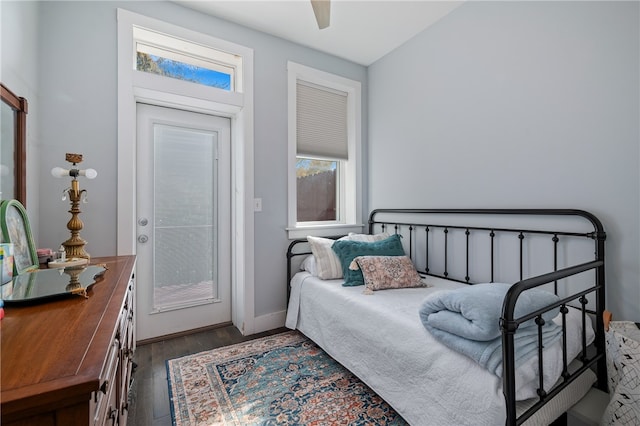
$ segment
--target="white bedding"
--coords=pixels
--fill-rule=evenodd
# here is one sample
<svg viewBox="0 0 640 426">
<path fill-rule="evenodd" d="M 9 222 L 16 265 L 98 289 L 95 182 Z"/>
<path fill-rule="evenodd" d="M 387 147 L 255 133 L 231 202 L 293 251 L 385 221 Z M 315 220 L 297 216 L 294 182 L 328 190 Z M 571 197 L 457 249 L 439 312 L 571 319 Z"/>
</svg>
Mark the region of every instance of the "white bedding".
<svg viewBox="0 0 640 426">
<path fill-rule="evenodd" d="M 418 311 L 422 301 L 428 294 L 445 289 L 452 289 L 465 285 L 428 276 L 425 280 L 431 287 L 377 291 L 372 295 L 362 294 L 363 287 L 342 287 L 342 280 L 321 280 L 304 271 L 294 275 L 286 322 L 287 327 L 301 331 L 372 388 L 412 425 L 504 425 L 506 418 L 502 381 L 470 359 L 446 347 L 433 338 L 420 322 Z M 518 369 L 516 381 L 518 400 L 534 397 L 537 384 L 537 356 Z M 545 350 L 545 383 L 555 383 L 561 372 L 562 360 L 561 341 Z M 563 408 L 559 408 L 560 414 L 581 397 L 593 382 L 593 374 L 565 392 L 570 399 Z M 570 359 L 576 356 L 580 349 L 579 333 L 570 333 L 576 337 L 568 339 Z M 568 319 L 577 330 L 581 323 L 579 313 L 571 309 Z M 588 339 L 593 340 L 593 329 L 588 329 Z"/>
</svg>

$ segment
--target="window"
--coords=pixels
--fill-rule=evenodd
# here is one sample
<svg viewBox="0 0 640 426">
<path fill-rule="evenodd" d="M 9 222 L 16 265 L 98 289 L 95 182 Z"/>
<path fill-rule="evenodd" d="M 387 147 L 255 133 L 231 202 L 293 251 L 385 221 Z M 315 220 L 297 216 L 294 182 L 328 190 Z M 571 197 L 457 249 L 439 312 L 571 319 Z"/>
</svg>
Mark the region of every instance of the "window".
<svg viewBox="0 0 640 426">
<path fill-rule="evenodd" d="M 337 184 L 337 177 L 340 161 L 324 160 L 296 156 L 297 218 L 298 222 L 339 222 L 339 216 L 337 207 L 339 191 Z"/>
<path fill-rule="evenodd" d="M 289 84 L 289 153 L 290 157 L 289 184 L 289 238 L 297 238 L 309 235 L 333 235 L 352 231 L 359 232 L 363 228 L 359 225 L 361 208 L 360 179 L 360 83 L 352 80 L 289 62 L 288 66 Z"/>
<path fill-rule="evenodd" d="M 231 54 L 197 43 L 181 39 L 140 27 L 133 27 L 136 50 L 136 70 L 213 87 L 228 91 L 241 92 L 242 56 Z"/>
</svg>

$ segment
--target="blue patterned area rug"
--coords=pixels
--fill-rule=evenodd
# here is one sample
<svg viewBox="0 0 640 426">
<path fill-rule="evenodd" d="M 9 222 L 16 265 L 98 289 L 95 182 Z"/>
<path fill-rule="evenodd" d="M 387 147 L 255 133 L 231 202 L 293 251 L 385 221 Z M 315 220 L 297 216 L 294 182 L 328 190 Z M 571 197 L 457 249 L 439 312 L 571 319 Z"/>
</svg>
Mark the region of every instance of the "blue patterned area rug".
<svg viewBox="0 0 640 426">
<path fill-rule="evenodd" d="M 299 332 L 292 331 L 245 342 L 167 361 L 170 401 L 173 424 L 179 426 L 196 425 L 406 425 L 405 421 L 384 401 L 352 374 Z"/>
</svg>

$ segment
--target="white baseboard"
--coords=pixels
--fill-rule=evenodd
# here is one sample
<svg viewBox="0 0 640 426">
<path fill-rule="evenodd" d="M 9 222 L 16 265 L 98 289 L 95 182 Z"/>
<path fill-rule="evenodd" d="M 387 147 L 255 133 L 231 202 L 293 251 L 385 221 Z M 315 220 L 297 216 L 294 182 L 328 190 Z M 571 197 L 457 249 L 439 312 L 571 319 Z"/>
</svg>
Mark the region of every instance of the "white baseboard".
<svg viewBox="0 0 640 426">
<path fill-rule="evenodd" d="M 284 327 L 286 318 L 286 310 L 281 311 L 259 316 L 254 318 L 254 333 L 258 333 L 271 330 L 277 328 Z"/>
</svg>

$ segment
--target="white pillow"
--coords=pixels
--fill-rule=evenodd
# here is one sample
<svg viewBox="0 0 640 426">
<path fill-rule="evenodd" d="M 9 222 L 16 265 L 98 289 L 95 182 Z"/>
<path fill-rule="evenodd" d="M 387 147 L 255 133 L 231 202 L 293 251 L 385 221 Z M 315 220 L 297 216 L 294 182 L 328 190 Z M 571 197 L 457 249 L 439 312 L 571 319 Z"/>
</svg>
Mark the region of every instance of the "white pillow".
<svg viewBox="0 0 640 426">
<path fill-rule="evenodd" d="M 341 264 L 337 256 L 331 248 L 331 247 L 336 240 L 318 237 L 308 236 L 307 239 L 316 262 L 317 277 L 325 280 L 332 279 L 338 279 L 343 277 Z M 343 237 L 345 240 L 347 237 Z"/>
<path fill-rule="evenodd" d="M 300 268 L 302 271 L 306 271 L 308 272 L 313 276 L 317 276 L 317 266 L 315 258 L 315 257 L 316 256 L 310 255 L 305 258 L 301 264 Z"/>
<path fill-rule="evenodd" d="M 391 236 L 387 231 L 377 234 L 364 234 L 348 233 L 348 239 L 352 241 L 367 242 L 373 242 L 380 241 L 386 239 Z"/>
<path fill-rule="evenodd" d="M 315 259 L 316 274 L 309 271 L 313 275 L 325 280 L 343 278 L 342 267 L 339 259 L 331 247 L 336 240 L 318 237 L 308 236 L 307 238 L 312 252 Z M 340 238 L 340 241 L 344 239 L 348 240 L 368 242 L 373 242 L 386 239 L 391 235 L 385 232 L 373 235 L 363 234 L 354 234 L 352 233 L 347 236 Z"/>
</svg>

